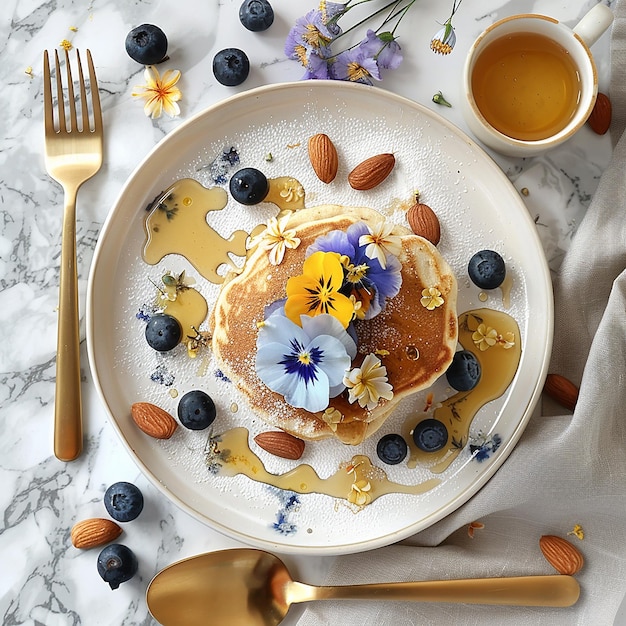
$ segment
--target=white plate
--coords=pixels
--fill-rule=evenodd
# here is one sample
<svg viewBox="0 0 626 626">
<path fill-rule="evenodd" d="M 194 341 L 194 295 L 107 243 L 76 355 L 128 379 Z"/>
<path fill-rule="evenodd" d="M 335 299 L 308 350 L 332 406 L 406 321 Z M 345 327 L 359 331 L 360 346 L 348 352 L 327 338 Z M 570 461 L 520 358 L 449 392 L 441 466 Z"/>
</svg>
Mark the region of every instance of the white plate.
<svg viewBox="0 0 626 626">
<path fill-rule="evenodd" d="M 551 347 L 553 315 L 550 277 L 536 229 L 515 189 L 494 162 L 463 133 L 428 109 L 377 88 L 334 82 L 314 81 L 270 86 L 245 92 L 199 113 L 162 140 L 138 167 L 126 183 L 100 235 L 90 277 L 87 315 L 89 358 L 98 390 L 120 437 L 143 471 L 168 498 L 202 521 L 224 533 L 254 546 L 286 553 L 340 554 L 380 547 L 421 531 L 462 505 L 487 482 L 515 446 L 540 395 Z M 484 406 L 474 420 L 469 434 L 498 434 L 503 444 L 482 463 L 466 448 L 440 477 L 440 486 L 420 496 L 395 494 L 384 496 L 358 512 L 344 502 L 311 493 L 289 501 L 274 489 L 241 476 L 227 479 L 210 475 L 203 462 L 207 434 L 178 429 L 171 441 L 155 441 L 139 431 L 129 415 L 133 402 L 150 401 L 177 415 L 173 388 L 180 394 L 194 387 L 214 388 L 219 414 L 214 428 L 227 428 L 241 421 L 241 413 L 231 414 L 229 407 L 236 398 L 231 386 L 216 382 L 211 362 L 206 375 L 197 377 L 197 365 L 189 366 L 182 345 L 178 356 L 159 356 L 146 345 L 137 311 L 156 294 L 153 286 L 167 270 L 192 274 L 211 305 L 215 287 L 204 281 L 182 257 L 168 256 L 155 267 L 142 262 L 145 208 L 161 192 L 182 177 L 191 177 L 208 186 L 212 183 L 206 167 L 226 146 L 238 148 L 242 166 L 258 167 L 270 177 L 289 174 L 304 184 L 308 206 L 326 203 L 368 206 L 397 212 L 398 200 L 406 202 L 417 189 L 441 219 L 442 239 L 439 246 L 459 280 L 459 312 L 484 306 L 504 310 L 518 322 L 523 353 L 515 380 L 502 397 Z M 467 277 L 467 262 L 473 253 L 486 247 L 500 251 L 514 280 L 510 305 L 505 309 L 497 289 L 482 303 L 479 290 Z M 388 182 L 369 192 L 354 192 L 346 182 L 347 173 L 365 157 L 382 152 L 394 152 L 398 164 Z M 314 176 L 307 157 L 307 138 L 318 132 L 328 133 L 338 148 L 341 168 L 334 183 L 326 186 Z M 228 200 L 232 226 L 245 229 L 275 213 L 275 207 L 244 207 Z M 347 461 L 353 452 L 334 441 L 308 444 L 331 464 Z M 177 376 L 170 388 L 150 381 L 150 374 L 160 362 Z M 407 480 L 406 466 L 384 467 L 398 481 Z M 362 448 L 376 464 L 375 437 Z M 433 476 L 424 468 L 413 471 L 420 480 Z M 279 463 L 267 458 L 269 471 L 282 471 Z M 381 432 L 394 431 L 394 414 Z"/>
</svg>

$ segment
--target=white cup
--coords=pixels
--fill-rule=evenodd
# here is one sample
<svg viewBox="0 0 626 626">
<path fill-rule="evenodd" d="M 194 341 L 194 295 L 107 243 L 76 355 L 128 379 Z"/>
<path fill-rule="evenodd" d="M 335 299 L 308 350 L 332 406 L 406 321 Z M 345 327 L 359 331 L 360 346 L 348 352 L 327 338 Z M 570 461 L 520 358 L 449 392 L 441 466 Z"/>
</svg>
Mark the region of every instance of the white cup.
<svg viewBox="0 0 626 626">
<path fill-rule="evenodd" d="M 500 20 L 489 27 L 481 34 L 470 49 L 464 68 L 464 84 L 465 96 L 462 100 L 464 117 L 471 132 L 484 144 L 502 154 L 521 157 L 540 154 L 563 143 L 584 125 L 594 106 L 598 90 L 597 70 L 589 48 L 609 27 L 613 20 L 613 13 L 607 5 L 599 4 L 591 9 L 573 29 L 547 16 L 528 14 L 517 15 Z M 524 53 L 522 48 L 515 54 L 502 46 L 515 47 L 524 37 L 529 42 L 529 36 L 535 43 L 549 39 L 552 52 L 544 54 L 537 52 L 526 54 L 523 63 L 515 59 Z M 554 68 L 573 64 L 568 75 L 556 80 L 552 74 L 553 64 L 543 60 L 554 58 Z M 530 72 L 533 54 L 539 64 Z M 491 84 L 497 86 L 492 94 L 485 88 Z M 486 62 L 490 55 L 494 61 L 490 68 Z M 545 87 L 539 87 L 542 72 Z M 574 93 L 572 97 L 565 97 L 565 91 Z M 491 50 L 481 57 L 489 45 Z M 571 82 L 570 89 L 562 87 Z M 512 65 L 507 66 L 510 57 Z M 497 82 L 490 83 L 491 77 Z"/>
</svg>

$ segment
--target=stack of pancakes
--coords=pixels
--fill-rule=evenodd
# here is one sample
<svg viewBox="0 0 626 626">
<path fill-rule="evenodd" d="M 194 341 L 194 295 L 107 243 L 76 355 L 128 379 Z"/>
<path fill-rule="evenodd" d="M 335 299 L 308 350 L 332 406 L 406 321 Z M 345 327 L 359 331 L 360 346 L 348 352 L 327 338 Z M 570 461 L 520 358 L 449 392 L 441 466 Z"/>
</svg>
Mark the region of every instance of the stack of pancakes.
<svg viewBox="0 0 626 626">
<path fill-rule="evenodd" d="M 219 366 L 246 398 L 254 414 L 273 426 L 307 440 L 336 437 L 344 443 L 356 445 L 376 431 L 388 417 L 401 399 L 430 386 L 445 372 L 452 360 L 457 344 L 456 280 L 448 264 L 432 244 L 401 226 L 396 226 L 393 234 L 401 235 L 402 253 L 399 257 L 402 267 L 402 285 L 399 294 L 388 301 L 382 312 L 373 319 L 354 322 L 358 340 L 358 354 L 353 363 L 355 368 L 369 352 L 377 354 L 385 367 L 394 395 L 392 400 L 381 400 L 372 411 L 359 406 L 358 402 L 348 403 L 347 392 L 330 400 L 330 408 L 338 410 L 342 417 L 339 423 L 330 425 L 321 413 L 314 414 L 288 405 L 282 395 L 273 392 L 256 376 L 255 365 L 258 324 L 263 322 L 265 306 L 285 297 L 287 278 L 301 274 L 307 248 L 319 237 L 333 230 L 346 230 L 353 222 L 364 221 L 374 228 L 384 217 L 374 209 L 324 205 L 297 211 L 290 216 L 287 228 L 294 229 L 301 242 L 297 250 L 288 249 L 280 266 L 270 265 L 268 252 L 260 246 L 251 251 L 241 273 L 230 277 L 224 283 L 212 314 L 212 347 Z M 420 302 L 423 289 L 432 287 L 438 289 L 445 303 L 429 311 Z"/>
</svg>

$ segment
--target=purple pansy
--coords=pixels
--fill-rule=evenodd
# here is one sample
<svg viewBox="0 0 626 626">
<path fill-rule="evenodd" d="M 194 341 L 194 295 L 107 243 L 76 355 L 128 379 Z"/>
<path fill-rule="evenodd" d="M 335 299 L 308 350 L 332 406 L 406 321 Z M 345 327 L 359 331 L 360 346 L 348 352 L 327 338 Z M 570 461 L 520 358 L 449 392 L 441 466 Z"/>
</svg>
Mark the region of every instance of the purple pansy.
<svg viewBox="0 0 626 626">
<path fill-rule="evenodd" d="M 378 260 L 367 257 L 365 251 L 367 246 L 359 246 L 359 240 L 362 235 L 369 234 L 369 228 L 365 222 L 355 222 L 346 231 L 334 230 L 319 238 L 307 249 L 306 256 L 318 251 L 336 252 L 343 257 L 347 257 L 348 262 L 344 262 L 344 286 L 341 291 L 347 295 L 360 291 L 368 294 L 369 306 L 366 311 L 364 319 L 371 319 L 380 313 L 384 307 L 387 299 L 392 298 L 399 293 L 402 281 L 401 271 L 402 265 L 396 256 L 386 255 L 386 269 L 382 268 Z"/>
</svg>

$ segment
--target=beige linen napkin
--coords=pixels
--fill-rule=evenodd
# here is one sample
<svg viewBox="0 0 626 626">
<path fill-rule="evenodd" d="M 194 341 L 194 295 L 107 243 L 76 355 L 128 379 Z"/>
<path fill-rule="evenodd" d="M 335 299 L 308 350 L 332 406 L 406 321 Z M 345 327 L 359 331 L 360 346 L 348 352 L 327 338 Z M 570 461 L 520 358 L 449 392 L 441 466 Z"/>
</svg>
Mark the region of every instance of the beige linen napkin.
<svg viewBox="0 0 626 626">
<path fill-rule="evenodd" d="M 583 540 L 570 536 L 585 556 L 585 566 L 577 576 L 583 593 L 575 607 L 560 609 L 353 601 L 310 603 L 297 626 L 397 626 L 420 625 L 611 626 L 626 591 L 626 271 L 626 136 L 622 136 L 626 123 L 626 0 L 618 1 L 612 37 L 612 77 L 611 94 L 615 115 L 612 133 L 618 142 L 611 162 L 555 280 L 555 339 L 550 371 L 564 375 L 580 385 L 580 397 L 574 415 L 533 417 L 517 447 L 489 483 L 464 506 L 427 530 L 402 543 L 363 554 L 338 557 L 325 582 L 330 585 L 382 581 L 544 574 L 555 573 L 540 552 L 538 541 L 542 534 L 566 535 L 578 523 L 585 532 Z M 477 520 L 485 525 L 469 538 L 468 525 Z"/>
</svg>

